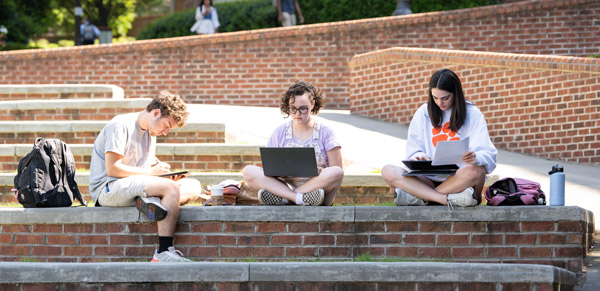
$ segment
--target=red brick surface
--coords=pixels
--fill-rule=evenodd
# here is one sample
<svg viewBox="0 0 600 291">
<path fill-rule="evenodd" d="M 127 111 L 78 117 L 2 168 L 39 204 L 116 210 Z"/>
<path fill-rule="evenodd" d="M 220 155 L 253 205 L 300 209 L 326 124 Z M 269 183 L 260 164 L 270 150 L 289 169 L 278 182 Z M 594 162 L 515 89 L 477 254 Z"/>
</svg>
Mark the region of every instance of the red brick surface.
<svg viewBox="0 0 600 291">
<path fill-rule="evenodd" d="M 113 92 L 97 93 L 85 93 L 81 92 L 79 93 L 0 93 L 0 100 L 8 101 L 11 100 L 17 100 L 40 99 L 88 99 L 92 98 L 103 99 L 109 99 L 113 98 Z M 27 70 L 34 71 L 40 68 L 30 68 Z M 51 84 L 48 82 L 42 82 L 36 84 Z M 54 82 L 59 84 L 63 84 L 67 82 Z M 31 82 L 27 82 L 27 84 L 35 84 L 37 83 Z M 61 79 L 53 76 L 54 79 Z M 0 117 L 5 114 L 0 113 Z M 15 82 L 11 84 L 19 84 Z"/>
<path fill-rule="evenodd" d="M 350 109 L 354 114 L 389 122 L 409 125 L 415 111 L 427 101 L 429 79 L 434 72 L 442 68 L 449 68 L 456 72 L 461 79 L 466 99 L 474 103 L 485 116 L 490 136 L 496 147 L 526 154 L 552 159 L 559 159 L 571 162 L 600 165 L 600 59 L 556 56 L 544 56 L 407 48 L 394 48 L 356 56 L 350 63 Z"/>
<path fill-rule="evenodd" d="M 374 258 L 401 257 L 407 260 L 440 260 L 456 262 L 502 262 L 547 264 L 580 272 L 586 255 L 587 233 L 575 230 L 557 230 L 559 225 L 568 223 L 563 221 L 550 222 L 555 226 L 550 229 L 531 230 L 525 235 L 516 234 L 512 229 L 498 229 L 475 227 L 469 233 L 453 231 L 455 224 L 464 228 L 469 222 L 443 222 L 450 226 L 431 232 L 418 229 L 420 222 L 400 222 L 404 225 L 414 224 L 404 230 L 394 227 L 401 223 L 395 221 L 371 223 L 336 222 L 332 229 L 331 222 L 302 223 L 296 222 L 225 222 L 186 222 L 178 224 L 175 239 L 178 248 L 187 256 L 197 260 L 213 261 L 225 258 L 237 260 L 252 258 L 262 261 L 306 260 L 348 259 L 367 254 Z M 152 254 L 157 243 L 156 234 L 156 224 L 149 223 L 124 225 L 115 223 L 111 224 L 16 225 L 0 224 L 0 261 L 13 261 L 25 258 L 42 262 L 65 261 L 69 262 L 147 260 Z M 521 230 L 537 222 L 514 222 Z M 566 236 L 579 238 L 571 241 L 564 240 Z M 265 233 L 264 229 L 281 230 Z M 476 226 L 483 222 L 471 222 Z M 488 226 L 496 223 L 486 222 Z"/>
<path fill-rule="evenodd" d="M 37 137 L 52 138 L 58 138 L 68 144 L 94 144 L 96 138 L 100 131 L 70 132 L 51 132 L 47 131 L 33 132 L 0 132 L 0 144 L 33 144 L 33 143 Z M 161 144 L 166 143 L 183 143 L 187 144 L 198 143 L 225 143 L 225 134 L 223 131 L 207 132 L 184 132 L 174 131 L 165 136 L 161 136 L 157 137 L 157 143 Z M 224 161 L 230 162 L 241 159 L 238 157 L 226 157 Z"/>
<path fill-rule="evenodd" d="M 324 90 L 327 108 L 349 109 L 349 81 L 348 61 L 357 54 L 393 47 L 412 47 L 537 54 L 585 56 L 600 53 L 600 27 L 593 16 L 600 14 L 600 3 L 592 0 L 562 0 L 544 1 L 540 0 L 478 8 L 300 26 L 282 29 L 278 28 L 211 35 L 149 40 L 130 43 L 37 50 L 0 52 L 0 71 L 11 73 L 0 75 L 0 84 L 23 84 L 64 83 L 76 84 L 95 83 L 113 84 L 123 88 L 128 98 L 153 97 L 160 89 L 167 89 L 178 93 L 190 102 L 199 103 L 278 106 L 278 97 L 294 80 L 301 79 L 313 82 Z M 417 79 L 403 78 L 396 83 L 402 86 L 421 86 Z M 412 72 L 406 69 L 405 75 Z"/>
</svg>

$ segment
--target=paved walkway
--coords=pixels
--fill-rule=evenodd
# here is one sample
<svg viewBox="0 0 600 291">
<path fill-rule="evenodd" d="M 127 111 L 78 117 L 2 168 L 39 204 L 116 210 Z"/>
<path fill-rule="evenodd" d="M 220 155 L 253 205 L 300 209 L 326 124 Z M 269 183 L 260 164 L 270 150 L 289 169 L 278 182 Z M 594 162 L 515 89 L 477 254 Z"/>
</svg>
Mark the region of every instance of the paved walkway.
<svg viewBox="0 0 600 291">
<path fill-rule="evenodd" d="M 322 110 L 318 116 L 322 121 L 332 127 L 341 143 L 346 173 L 377 173 L 386 164 L 400 164 L 404 156 L 408 127 L 369 119 L 362 117 L 350 115 L 349 111 L 341 110 Z M 577 206 L 590 210 L 595 213 L 595 228 L 600 231 L 600 171 L 600 167 L 549 160 L 542 158 L 515 153 L 500 149 L 497 158 L 497 167 L 492 174 L 501 177 L 520 177 L 540 182 L 543 192 L 549 195 L 549 172 L 555 163 L 564 166 L 566 175 L 565 204 Z M 195 121 L 225 123 L 229 143 L 265 144 L 274 128 L 285 121 L 278 108 L 213 105 L 189 105 L 192 112 L 190 119 Z M 600 253 L 596 250 L 589 255 L 585 282 L 583 286 L 578 286 L 578 290 L 600 290 Z"/>
</svg>

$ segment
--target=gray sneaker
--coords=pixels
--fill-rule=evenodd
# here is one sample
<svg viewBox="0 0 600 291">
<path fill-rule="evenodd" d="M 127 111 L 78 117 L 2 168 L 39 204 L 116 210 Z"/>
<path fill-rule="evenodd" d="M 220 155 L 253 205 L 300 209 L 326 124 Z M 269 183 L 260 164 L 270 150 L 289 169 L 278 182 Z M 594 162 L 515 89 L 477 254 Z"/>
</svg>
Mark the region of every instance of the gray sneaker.
<svg viewBox="0 0 600 291">
<path fill-rule="evenodd" d="M 395 188 L 394 197 L 394 201 L 397 206 L 423 206 L 428 204 L 428 202 L 421 199 L 399 188 Z"/>
<path fill-rule="evenodd" d="M 303 195 L 302 199 L 304 203 L 303 205 L 308 206 L 318 206 L 322 204 L 324 200 L 324 190 L 322 189 L 316 189 L 316 190 L 306 193 Z"/>
<path fill-rule="evenodd" d="M 191 262 L 191 260 L 184 258 L 182 253 L 178 250 L 177 250 L 172 246 L 167 248 L 169 249 L 160 253 L 159 254 L 156 250 L 154 255 L 153 256 L 152 262 Z"/>
<path fill-rule="evenodd" d="M 281 205 L 283 200 L 284 199 L 263 189 L 262 189 L 258 191 L 258 198 L 259 202 L 265 205 Z"/>
<path fill-rule="evenodd" d="M 467 207 L 476 206 L 478 203 L 475 195 L 474 194 L 474 190 L 471 186 L 459 193 L 451 194 L 447 194 L 447 203 L 449 207 L 458 206 L 463 207 Z"/>
<path fill-rule="evenodd" d="M 165 218 L 168 214 L 167 209 L 159 202 L 161 202 L 160 198 L 156 197 L 141 197 L 139 196 L 135 198 L 136 202 L 136 208 L 141 212 L 145 214 L 150 220 L 155 221 L 159 221 Z"/>
</svg>

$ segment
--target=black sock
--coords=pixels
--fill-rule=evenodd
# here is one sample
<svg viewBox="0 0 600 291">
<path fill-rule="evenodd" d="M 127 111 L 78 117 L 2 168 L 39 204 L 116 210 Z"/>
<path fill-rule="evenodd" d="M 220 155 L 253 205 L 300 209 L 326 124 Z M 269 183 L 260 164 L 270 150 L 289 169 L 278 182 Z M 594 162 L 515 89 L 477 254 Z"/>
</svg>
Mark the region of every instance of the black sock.
<svg viewBox="0 0 600 291">
<path fill-rule="evenodd" d="M 164 251 L 167 251 L 169 246 L 170 247 L 173 246 L 173 237 L 159 236 L 159 248 L 158 252 L 160 253 Z"/>
</svg>

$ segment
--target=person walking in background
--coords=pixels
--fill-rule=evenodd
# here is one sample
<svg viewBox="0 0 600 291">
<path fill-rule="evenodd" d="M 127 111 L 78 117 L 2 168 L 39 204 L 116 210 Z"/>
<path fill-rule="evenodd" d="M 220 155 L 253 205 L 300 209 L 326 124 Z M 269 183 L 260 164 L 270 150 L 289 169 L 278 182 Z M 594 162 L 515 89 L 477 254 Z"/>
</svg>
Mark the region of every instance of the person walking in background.
<svg viewBox="0 0 600 291">
<path fill-rule="evenodd" d="M 340 187 L 344 176 L 341 150 L 341 146 L 337 140 L 333 131 L 312 116 L 317 114 L 323 105 L 323 99 L 321 90 L 306 82 L 298 81 L 281 96 L 280 109 L 282 114 L 293 117 L 290 121 L 286 122 L 275 129 L 268 142 L 267 147 L 313 147 L 315 151 L 315 156 L 319 172 L 318 176 L 312 177 L 277 177 L 265 176 L 263 169 L 257 166 L 251 165 L 245 167 L 241 173 L 251 188 L 258 189 L 258 198 L 261 203 L 267 205 L 279 205 L 283 204 L 310 205 L 315 206 L 322 205 L 331 206 Z"/>
<path fill-rule="evenodd" d="M 89 45 L 94 44 L 96 39 L 100 36 L 100 31 L 94 24 L 90 23 L 88 19 L 83 19 L 82 23 L 80 26 L 81 44 L 84 45 Z"/>
<path fill-rule="evenodd" d="M 300 24 L 304 23 L 304 18 L 302 14 L 301 9 L 299 5 L 298 0 L 277 0 L 278 18 L 279 22 L 281 22 L 283 27 L 291 26 L 295 26 L 297 24 L 296 17 L 296 11 L 298 14 Z"/>
<path fill-rule="evenodd" d="M 213 34 L 217 32 L 220 25 L 218 18 L 217 10 L 212 6 L 212 0 L 201 0 L 201 1 L 196 10 L 195 17 L 196 21 L 190 30 L 198 34 Z"/>
<path fill-rule="evenodd" d="M 395 188 L 394 201 L 397 206 L 425 205 L 431 202 L 447 205 L 467 207 L 481 203 L 481 194 L 486 175 L 495 170 L 497 150 L 491 141 L 487 128 L 487 124 L 481 111 L 472 103 L 465 99 L 460 79 L 454 72 L 448 69 L 443 69 L 434 73 L 430 79 L 428 93 L 428 102 L 422 105 L 415 113 L 409 127 L 406 148 L 406 160 L 431 160 L 436 151 L 437 141 L 469 139 L 469 150 L 461 155 L 463 163 L 454 175 L 448 176 L 404 176 L 406 169 L 392 165 L 385 165 L 382 170 L 382 175 L 387 184 Z"/>
</svg>

